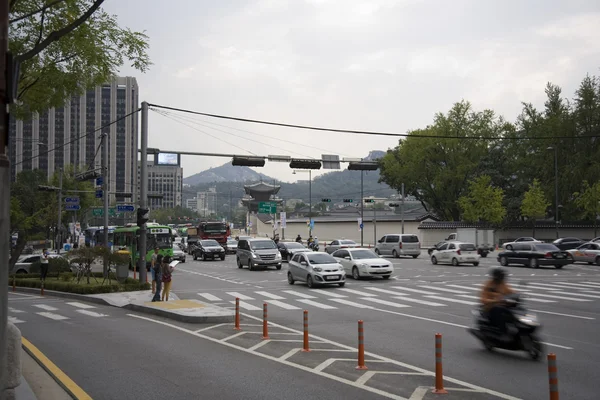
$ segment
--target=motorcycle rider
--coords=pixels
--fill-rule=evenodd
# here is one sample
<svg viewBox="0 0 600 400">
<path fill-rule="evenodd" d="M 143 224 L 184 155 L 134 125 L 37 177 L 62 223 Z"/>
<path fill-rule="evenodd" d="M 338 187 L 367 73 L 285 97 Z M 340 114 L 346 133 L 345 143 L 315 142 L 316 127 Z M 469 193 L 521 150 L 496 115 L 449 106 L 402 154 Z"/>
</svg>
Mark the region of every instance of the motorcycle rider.
<svg viewBox="0 0 600 400">
<path fill-rule="evenodd" d="M 295 241 L 298 243 L 302 243 L 302 239 L 300 235 L 301 234 L 298 234 Z"/>
<path fill-rule="evenodd" d="M 506 325 L 511 314 L 506 308 L 504 302 L 504 296 L 511 294 L 516 292 L 506 283 L 506 273 L 503 268 L 497 267 L 491 271 L 491 278 L 485 283 L 481 292 L 480 299 L 484 310 L 491 324 L 502 334 L 506 334 Z"/>
</svg>

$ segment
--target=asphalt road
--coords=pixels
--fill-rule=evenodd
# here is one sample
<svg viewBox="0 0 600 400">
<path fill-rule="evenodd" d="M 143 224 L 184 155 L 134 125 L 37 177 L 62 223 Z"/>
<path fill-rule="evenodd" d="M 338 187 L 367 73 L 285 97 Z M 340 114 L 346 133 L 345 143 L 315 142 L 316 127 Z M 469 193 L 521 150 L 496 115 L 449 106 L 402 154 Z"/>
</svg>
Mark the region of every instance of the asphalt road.
<svg viewBox="0 0 600 400">
<path fill-rule="evenodd" d="M 433 354 L 435 332 L 443 334 L 444 373 L 462 382 L 525 399 L 548 398 L 548 378 L 545 358 L 540 362 L 531 361 L 525 353 L 501 351 L 488 352 L 464 329 L 472 323 L 471 310 L 477 301 L 479 286 L 485 279 L 489 268 L 498 265 L 494 253 L 482 260 L 478 267 L 468 266 L 432 265 L 425 253 L 419 258 L 393 259 L 396 274 L 388 281 L 376 279 L 355 281 L 349 278 L 344 289 L 336 286 L 312 290 L 301 284 L 289 285 L 286 280 L 287 268 L 285 264 L 282 270 L 251 271 L 235 267 L 235 256 L 228 256 L 225 261 L 191 261 L 179 265 L 172 289 L 182 298 L 193 298 L 232 308 L 235 297 L 240 297 L 243 313 L 258 319 L 262 318 L 262 303 L 268 302 L 269 321 L 302 331 L 302 310 L 309 309 L 310 333 L 355 349 L 357 341 L 357 320 L 364 320 L 366 351 L 413 367 L 434 371 Z M 600 348 L 595 338 L 600 330 L 598 305 L 600 301 L 600 267 L 586 264 L 574 264 L 561 269 L 509 267 L 510 281 L 527 295 L 527 306 L 538 313 L 542 323 L 541 335 L 546 345 L 546 351 L 557 354 L 559 370 L 559 385 L 562 399 L 583 399 L 596 398 L 595 377 Z M 367 381 L 377 387 L 393 384 L 376 382 L 378 376 Z"/>
</svg>

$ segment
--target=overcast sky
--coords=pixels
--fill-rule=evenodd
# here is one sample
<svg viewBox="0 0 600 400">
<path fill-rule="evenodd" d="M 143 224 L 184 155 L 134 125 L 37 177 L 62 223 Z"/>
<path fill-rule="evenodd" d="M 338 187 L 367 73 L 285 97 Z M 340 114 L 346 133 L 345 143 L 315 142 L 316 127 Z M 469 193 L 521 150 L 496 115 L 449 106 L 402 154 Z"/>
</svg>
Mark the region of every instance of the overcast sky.
<svg viewBox="0 0 600 400">
<path fill-rule="evenodd" d="M 431 124 L 435 112 L 446 112 L 456 101 L 468 100 L 478 109 L 490 108 L 514 122 L 524 100 L 543 107 L 545 84 L 550 81 L 561 86 L 566 96 L 570 98 L 585 74 L 598 75 L 600 64 L 600 2 L 596 0 L 430 0 L 223 0 L 219 1 L 197 0 L 106 0 L 104 9 L 118 15 L 120 24 L 135 30 L 145 30 L 150 37 L 150 55 L 154 65 L 146 75 L 125 67 L 120 74 L 137 76 L 141 101 L 211 113 L 307 125 L 402 133 Z M 370 150 L 385 150 L 398 144 L 395 138 L 373 137 L 278 128 L 172 113 L 167 117 L 151 111 L 149 122 L 149 146 L 163 149 L 224 153 L 268 155 L 273 154 L 318 158 L 323 154 L 337 154 L 343 157 L 365 157 Z M 228 162 L 226 158 L 183 156 L 182 161 L 185 176 Z M 268 163 L 260 172 L 285 181 L 297 180 L 285 163 Z"/>
</svg>

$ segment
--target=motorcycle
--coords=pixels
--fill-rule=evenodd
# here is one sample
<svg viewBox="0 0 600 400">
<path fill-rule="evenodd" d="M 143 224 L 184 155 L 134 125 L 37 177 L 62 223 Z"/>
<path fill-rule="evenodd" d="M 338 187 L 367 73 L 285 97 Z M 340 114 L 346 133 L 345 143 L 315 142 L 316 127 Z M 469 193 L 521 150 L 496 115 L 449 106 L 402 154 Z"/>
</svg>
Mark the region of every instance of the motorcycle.
<svg viewBox="0 0 600 400">
<path fill-rule="evenodd" d="M 308 248 L 312 250 L 313 251 L 319 251 L 319 246 L 318 242 L 314 241 L 310 243 L 309 242 Z"/>
<path fill-rule="evenodd" d="M 521 294 L 511 294 L 504 297 L 505 305 L 509 311 L 512 318 L 508 318 L 507 325 L 507 332 L 501 332 L 494 326 L 490 322 L 481 305 L 472 311 L 474 318 L 474 326 L 467 330 L 481 341 L 487 350 L 491 351 L 495 348 L 517 351 L 526 351 L 533 360 L 538 360 L 543 352 L 543 346 L 535 332 L 541 327 L 537 315 L 528 311 L 522 304 Z"/>
</svg>

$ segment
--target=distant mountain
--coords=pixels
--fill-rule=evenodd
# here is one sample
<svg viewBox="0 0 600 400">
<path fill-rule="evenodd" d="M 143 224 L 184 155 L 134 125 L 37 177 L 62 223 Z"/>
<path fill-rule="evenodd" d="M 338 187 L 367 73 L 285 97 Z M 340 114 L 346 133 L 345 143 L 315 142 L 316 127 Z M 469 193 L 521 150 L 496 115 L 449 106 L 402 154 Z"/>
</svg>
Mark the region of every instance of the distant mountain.
<svg viewBox="0 0 600 400">
<path fill-rule="evenodd" d="M 365 161 L 374 161 L 384 157 L 386 153 L 385 151 L 375 150 L 374 150 L 369 153 L 369 154 L 365 159 Z"/>
<path fill-rule="evenodd" d="M 258 181 L 262 180 L 267 181 L 273 181 L 273 178 L 257 172 L 248 167 L 231 166 L 231 162 L 218 167 L 212 168 L 193 175 L 183 179 L 183 183 L 195 186 L 202 184 L 217 182 L 235 182 Z"/>
</svg>

